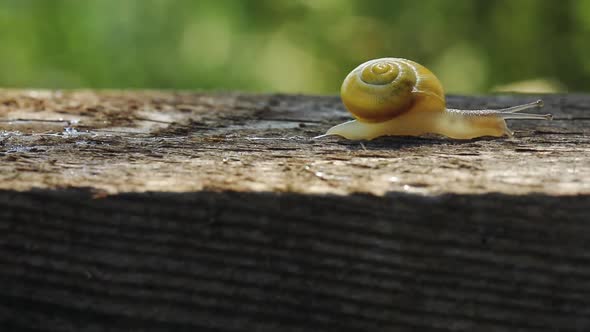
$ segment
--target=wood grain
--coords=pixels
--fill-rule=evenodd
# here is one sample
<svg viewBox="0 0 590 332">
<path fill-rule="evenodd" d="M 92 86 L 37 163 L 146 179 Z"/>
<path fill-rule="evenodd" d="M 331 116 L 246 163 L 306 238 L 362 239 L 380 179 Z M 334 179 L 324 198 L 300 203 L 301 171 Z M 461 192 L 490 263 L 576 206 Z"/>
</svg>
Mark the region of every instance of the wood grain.
<svg viewBox="0 0 590 332">
<path fill-rule="evenodd" d="M 494 194 L 467 197 L 450 195 L 431 198 L 398 194 L 382 197 L 350 195 L 343 206 L 341 197 L 261 193 L 121 194 L 96 200 L 88 193 L 72 191 L 36 191 L 24 193 L 6 192 L 0 193 L 2 239 L 0 243 L 1 317 L 14 328 L 69 331 L 92 330 L 150 330 L 277 331 L 332 330 L 349 331 L 418 330 L 449 331 L 585 331 L 590 325 L 590 226 L 586 220 L 590 197 L 509 196 Z M 531 212 L 542 206 L 543 216 L 531 220 Z"/>
<path fill-rule="evenodd" d="M 362 144 L 333 138 L 316 142 L 308 139 L 347 117 L 337 98 L 313 96 L 173 93 L 169 92 L 1 91 L 0 108 L 0 331 L 590 331 L 590 132 L 588 128 L 590 95 L 543 95 L 555 122 L 511 122 L 515 138 L 456 141 L 436 137 L 384 138 Z M 502 106 L 533 100 L 539 96 L 449 97 L 453 107 Z"/>
<path fill-rule="evenodd" d="M 0 161 L 0 189 L 27 190 L 34 188 L 88 187 L 108 193 L 153 191 L 178 192 L 207 190 L 261 192 L 288 192 L 326 194 L 368 193 L 378 195 L 399 191 L 424 194 L 500 192 L 510 194 L 544 193 L 554 195 L 590 194 L 590 117 L 586 111 L 590 106 L 590 97 L 583 95 L 551 95 L 543 97 L 547 106 L 543 111 L 555 114 L 555 121 L 512 121 L 509 126 L 517 132 L 514 138 L 491 139 L 487 138 L 463 141 L 429 137 L 390 137 L 362 143 L 334 138 L 314 141 L 309 139 L 322 133 L 330 126 L 349 119 L 338 98 L 281 95 L 207 94 L 148 92 L 36 92 L 6 91 L 0 94 Z M 453 107 L 500 107 L 536 100 L 539 96 L 496 96 L 476 98 L 451 97 L 448 104 Z"/>
</svg>

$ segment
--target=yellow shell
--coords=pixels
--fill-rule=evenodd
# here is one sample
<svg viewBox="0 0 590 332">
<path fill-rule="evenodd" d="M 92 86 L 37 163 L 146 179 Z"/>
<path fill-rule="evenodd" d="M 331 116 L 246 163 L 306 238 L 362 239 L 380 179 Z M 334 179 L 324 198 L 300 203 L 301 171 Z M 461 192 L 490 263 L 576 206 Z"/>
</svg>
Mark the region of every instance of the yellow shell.
<svg viewBox="0 0 590 332">
<path fill-rule="evenodd" d="M 399 58 L 382 58 L 368 61 L 355 68 L 345 79 L 341 88 L 341 97 L 345 107 L 361 122 L 380 122 L 388 120 L 411 110 L 416 111 L 432 112 L 444 111 L 446 106 L 445 102 L 444 91 L 440 82 L 432 72 L 416 62 Z"/>
</svg>

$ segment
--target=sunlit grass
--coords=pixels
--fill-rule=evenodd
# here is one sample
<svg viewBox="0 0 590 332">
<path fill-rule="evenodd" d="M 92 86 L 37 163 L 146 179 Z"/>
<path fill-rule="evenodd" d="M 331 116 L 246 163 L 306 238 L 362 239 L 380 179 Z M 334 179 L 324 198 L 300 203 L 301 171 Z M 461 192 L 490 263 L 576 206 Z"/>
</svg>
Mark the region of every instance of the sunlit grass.
<svg viewBox="0 0 590 332">
<path fill-rule="evenodd" d="M 306 93 L 337 93 L 344 76 L 358 64 L 372 58 L 392 56 L 410 58 L 428 67 L 438 75 L 448 92 L 469 94 L 512 89 L 544 91 L 586 91 L 590 89 L 590 8 L 586 0 L 557 1 L 549 0 L 498 1 L 382 0 L 297 0 L 290 1 L 248 0 L 241 1 L 221 0 L 194 1 L 190 0 L 8 0 L 0 2 L 0 87 L 74 88 L 155 88 L 233 90 Z"/>
</svg>

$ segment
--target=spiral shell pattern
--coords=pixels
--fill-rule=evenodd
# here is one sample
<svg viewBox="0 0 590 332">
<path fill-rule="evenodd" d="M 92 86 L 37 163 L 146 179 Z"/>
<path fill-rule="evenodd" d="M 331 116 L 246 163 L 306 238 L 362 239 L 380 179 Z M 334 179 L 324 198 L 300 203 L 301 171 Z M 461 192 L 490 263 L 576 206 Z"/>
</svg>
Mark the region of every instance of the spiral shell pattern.
<svg viewBox="0 0 590 332">
<path fill-rule="evenodd" d="M 346 107 L 359 121 L 370 122 L 379 122 L 391 119 L 412 109 L 418 109 L 426 111 L 444 111 L 445 107 L 444 91 L 440 82 L 433 73 L 418 63 L 409 60 L 398 58 L 383 58 L 368 61 L 355 68 L 345 79 L 341 88 L 341 98 Z"/>
</svg>

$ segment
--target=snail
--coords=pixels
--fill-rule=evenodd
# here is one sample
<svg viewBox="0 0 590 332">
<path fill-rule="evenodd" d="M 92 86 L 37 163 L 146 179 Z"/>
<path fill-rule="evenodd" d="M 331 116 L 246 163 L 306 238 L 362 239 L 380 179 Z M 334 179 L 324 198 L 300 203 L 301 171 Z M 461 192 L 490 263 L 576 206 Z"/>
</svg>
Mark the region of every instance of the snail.
<svg viewBox="0 0 590 332">
<path fill-rule="evenodd" d="M 552 114 L 516 113 L 527 109 L 543 107 L 541 100 L 527 104 L 500 109 L 487 109 L 467 110 L 451 109 L 446 107 L 444 91 L 440 82 L 432 72 L 423 66 L 413 61 L 400 58 L 382 58 L 368 61 L 355 68 L 345 79 L 341 88 L 341 99 L 346 108 L 356 119 L 332 127 L 324 134 L 315 138 L 338 135 L 351 140 L 370 140 L 377 137 L 393 135 L 416 136 L 430 133 L 443 135 L 455 139 L 468 139 L 485 136 L 493 136 L 497 137 L 514 135 L 506 125 L 505 119 L 552 119 Z"/>
</svg>

